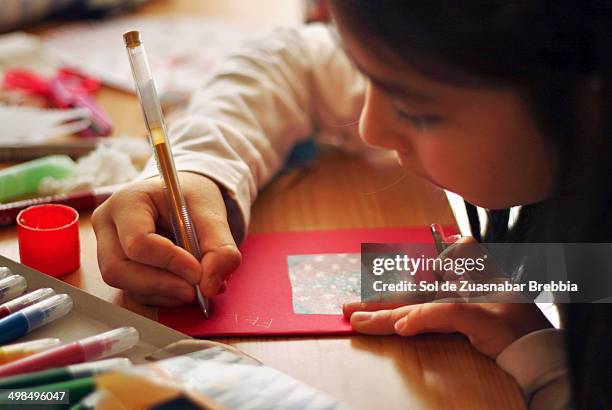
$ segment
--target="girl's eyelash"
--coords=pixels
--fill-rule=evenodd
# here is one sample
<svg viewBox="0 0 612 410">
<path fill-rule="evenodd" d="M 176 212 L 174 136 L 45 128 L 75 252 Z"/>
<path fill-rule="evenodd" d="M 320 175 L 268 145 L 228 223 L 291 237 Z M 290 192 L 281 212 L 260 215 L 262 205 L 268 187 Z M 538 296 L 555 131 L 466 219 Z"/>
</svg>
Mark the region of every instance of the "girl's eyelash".
<svg viewBox="0 0 612 410">
<path fill-rule="evenodd" d="M 421 115 L 411 114 L 404 112 L 400 110 L 396 110 L 399 117 L 412 123 L 416 128 L 421 129 L 430 127 L 436 125 L 440 121 L 440 117 L 436 115 L 429 114 Z"/>
<path fill-rule="evenodd" d="M 410 122 L 415 128 L 420 129 L 424 129 L 432 126 L 437 124 L 441 119 L 438 115 L 432 114 L 411 114 L 399 108 L 398 104 L 394 103 L 393 106 L 397 114 L 402 120 L 406 120 Z"/>
</svg>

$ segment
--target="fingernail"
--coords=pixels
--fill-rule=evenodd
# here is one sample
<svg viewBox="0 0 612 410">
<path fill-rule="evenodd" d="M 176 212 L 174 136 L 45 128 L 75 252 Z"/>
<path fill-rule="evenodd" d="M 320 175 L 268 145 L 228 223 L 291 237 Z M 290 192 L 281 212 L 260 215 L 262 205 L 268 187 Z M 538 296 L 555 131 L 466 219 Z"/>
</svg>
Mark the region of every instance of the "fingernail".
<svg viewBox="0 0 612 410">
<path fill-rule="evenodd" d="M 351 315 L 351 321 L 354 322 L 364 322 L 369 320 L 372 318 L 373 314 L 372 312 L 356 312 Z"/>
<path fill-rule="evenodd" d="M 394 325 L 394 330 L 395 328 L 396 333 L 400 333 L 405 330 L 407 323 L 407 319 L 404 317 L 396 322 Z"/>
</svg>

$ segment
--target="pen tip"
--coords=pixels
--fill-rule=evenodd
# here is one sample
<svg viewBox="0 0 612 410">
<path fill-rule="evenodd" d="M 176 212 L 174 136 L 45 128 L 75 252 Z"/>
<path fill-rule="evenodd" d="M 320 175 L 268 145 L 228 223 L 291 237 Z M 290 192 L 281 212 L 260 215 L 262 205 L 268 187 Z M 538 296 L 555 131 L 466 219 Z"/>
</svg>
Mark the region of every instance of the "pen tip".
<svg viewBox="0 0 612 410">
<path fill-rule="evenodd" d="M 203 296 L 199 288 L 199 287 L 196 286 L 196 293 L 198 302 L 203 314 L 205 318 L 208 318 L 210 314 L 209 303 L 207 299 Z"/>
</svg>

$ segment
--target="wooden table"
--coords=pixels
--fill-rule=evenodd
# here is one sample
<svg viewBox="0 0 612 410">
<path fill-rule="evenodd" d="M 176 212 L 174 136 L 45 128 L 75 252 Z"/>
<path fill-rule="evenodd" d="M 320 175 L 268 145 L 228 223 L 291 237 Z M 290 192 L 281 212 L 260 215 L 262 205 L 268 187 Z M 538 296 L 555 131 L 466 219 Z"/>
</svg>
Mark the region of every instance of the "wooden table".
<svg viewBox="0 0 612 410">
<path fill-rule="evenodd" d="M 350 337 L 250 338 L 227 338 L 220 341 L 232 344 L 275 368 L 326 392 L 356 408 L 371 409 L 439 408 L 450 409 L 524 408 L 520 392 L 512 378 L 499 369 L 493 361 L 475 351 L 465 339 L 458 335 L 424 335 L 412 338 L 355 336 Z M 392 158 L 384 153 L 365 158 L 352 156 L 332 149 L 324 149 L 311 171 L 301 176 L 289 173 L 278 178 L 262 191 L 254 206 L 250 231 L 259 232 L 364 227 L 390 227 L 428 224 L 434 222 L 453 223 L 452 216 L 442 191 L 412 177 L 405 175 Z M 221 16 L 260 26 L 271 26 L 277 24 L 298 24 L 300 17 L 301 2 L 282 0 L 259 1 L 255 9 L 250 0 L 231 0 L 202 2 L 178 0 L 155 2 L 138 11 L 138 14 L 157 14 L 171 12 L 186 12 Z M 89 214 L 83 213 L 80 220 L 82 268 L 78 271 L 65 277 L 65 281 L 110 302 L 118 304 L 155 319 L 155 309 L 137 304 L 119 290 L 110 287 L 102 281 L 97 264 L 95 236 L 91 227 Z M 97 99 L 114 120 L 117 134 L 143 135 L 145 131 L 138 103 L 134 96 L 111 89 L 104 89 Z M 18 260 L 16 229 L 10 227 L 0 230 L 0 254 Z"/>
</svg>

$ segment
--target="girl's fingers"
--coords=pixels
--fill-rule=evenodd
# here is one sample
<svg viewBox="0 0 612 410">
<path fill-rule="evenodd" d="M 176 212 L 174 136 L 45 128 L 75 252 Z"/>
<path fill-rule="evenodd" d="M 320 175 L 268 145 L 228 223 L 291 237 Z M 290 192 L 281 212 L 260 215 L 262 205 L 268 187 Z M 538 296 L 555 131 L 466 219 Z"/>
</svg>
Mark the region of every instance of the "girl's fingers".
<svg viewBox="0 0 612 410">
<path fill-rule="evenodd" d="M 402 317 L 403 317 L 411 306 L 405 306 L 395 309 L 381 310 L 370 312 L 361 311 L 353 313 L 349 319 L 354 330 L 361 333 L 375 335 L 387 335 L 395 333 L 395 323 Z"/>
<path fill-rule="evenodd" d="M 130 297 L 140 304 L 148 305 L 153 306 L 159 306 L 172 307 L 181 306 L 185 305 L 185 301 L 177 298 L 165 296 L 155 295 L 145 295 L 130 293 Z"/>
<path fill-rule="evenodd" d="M 140 295 L 155 295 L 179 299 L 185 303 L 193 301 L 195 297 L 195 291 L 192 285 L 180 277 L 157 268 L 144 265 L 129 260 L 123 252 L 113 224 L 97 222 L 96 233 L 98 237 L 98 258 L 103 279 L 111 286 L 123 289 L 129 292 Z"/>
<path fill-rule="evenodd" d="M 200 284 L 200 288 L 204 296 L 211 297 L 226 290 L 222 286 L 227 287 L 227 283 L 232 273 L 237 269 L 241 262 L 241 255 L 235 245 L 223 245 L 206 253 L 202 262 L 202 267 L 203 275 Z"/>
<path fill-rule="evenodd" d="M 227 219 L 225 204 L 219 188 L 214 181 L 198 175 L 186 173 L 181 173 L 181 178 L 192 182 L 188 185 L 193 188 L 198 184 L 198 189 L 192 189 L 186 192 L 186 197 L 203 256 L 201 263 L 202 275 L 200 281 L 200 288 L 205 297 L 212 297 L 219 291 L 221 286 L 229 277 L 231 273 L 237 269 L 241 262 L 241 255 L 233 238 Z"/>
<path fill-rule="evenodd" d="M 172 272 L 192 284 L 199 283 L 201 276 L 201 268 L 198 260 L 188 252 L 176 245 L 170 240 L 156 233 L 154 205 L 143 198 L 147 194 L 136 192 L 127 194 L 136 196 L 129 207 L 122 207 L 113 213 L 113 220 L 123 252 L 127 257 L 134 262 Z"/>
<path fill-rule="evenodd" d="M 476 320 L 478 309 L 471 309 L 468 304 L 456 303 L 427 303 L 405 306 L 390 310 L 382 310 L 374 312 L 355 312 L 351 317 L 351 324 L 356 331 L 367 334 L 384 335 L 396 333 L 405 336 L 410 336 L 422 333 L 434 332 L 439 333 L 450 333 L 454 332 L 469 333 L 476 324 Z"/>
<path fill-rule="evenodd" d="M 402 317 L 397 320 L 394 327 L 396 333 L 403 336 L 410 336 L 422 333 L 448 333 L 459 332 L 467 335 L 471 334 L 472 329 L 476 326 L 481 317 L 478 313 L 480 309 L 472 309 L 472 305 L 465 303 L 428 303 L 419 305 L 410 306 L 402 312 Z M 480 326 L 487 326 L 481 322 Z"/>
<path fill-rule="evenodd" d="M 342 306 L 343 315 L 344 315 L 346 319 L 350 319 L 352 315 L 356 312 L 369 312 L 383 310 L 388 310 L 397 308 L 406 305 L 406 303 L 394 302 L 390 303 L 376 302 L 350 302 L 352 303 L 347 303 Z"/>
</svg>

